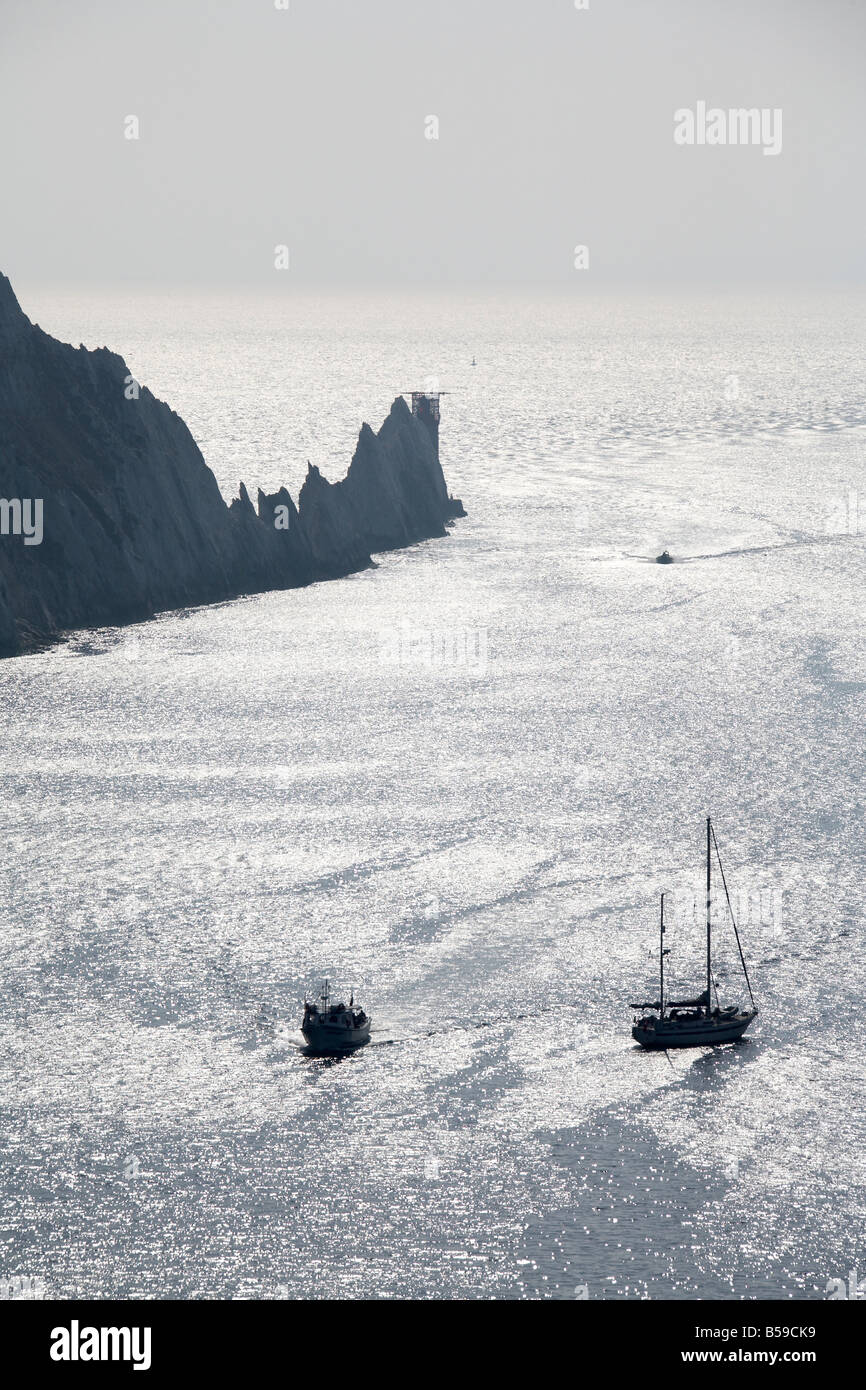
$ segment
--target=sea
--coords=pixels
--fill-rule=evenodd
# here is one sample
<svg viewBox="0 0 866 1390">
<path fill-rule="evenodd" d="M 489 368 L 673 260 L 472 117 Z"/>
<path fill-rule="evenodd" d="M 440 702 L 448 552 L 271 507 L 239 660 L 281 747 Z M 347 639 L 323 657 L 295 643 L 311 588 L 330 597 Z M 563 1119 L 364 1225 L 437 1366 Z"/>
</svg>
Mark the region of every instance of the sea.
<svg viewBox="0 0 866 1390">
<path fill-rule="evenodd" d="M 121 352 L 132 374 L 184 417 L 225 493 L 300 486 L 310 460 L 334 481 L 346 472 L 362 420 L 377 428 L 400 392 L 440 390 L 443 471 L 469 514 L 444 537 L 376 557 L 372 567 L 344 579 L 161 615 L 137 626 L 73 632 L 51 649 L 0 663 L 0 1285 L 9 1297 L 157 1299 L 810 1300 L 855 1296 L 866 1264 L 864 842 L 866 436 L 864 296 L 839 289 L 583 291 L 571 287 L 285 288 L 278 291 L 16 286 L 25 312 L 56 338 Z M 705 817 L 712 816 L 729 894 L 713 893 L 715 981 L 722 1003 L 748 1001 L 730 917 L 736 918 L 759 1016 L 739 1045 L 645 1053 L 632 1040 L 633 1003 L 657 998 L 659 894 L 666 893 L 666 980 L 671 998 L 697 994 L 703 973 Z M 373 1015 L 371 1044 L 345 1059 L 310 1058 L 298 1030 L 303 1004 L 325 981 Z"/>
</svg>

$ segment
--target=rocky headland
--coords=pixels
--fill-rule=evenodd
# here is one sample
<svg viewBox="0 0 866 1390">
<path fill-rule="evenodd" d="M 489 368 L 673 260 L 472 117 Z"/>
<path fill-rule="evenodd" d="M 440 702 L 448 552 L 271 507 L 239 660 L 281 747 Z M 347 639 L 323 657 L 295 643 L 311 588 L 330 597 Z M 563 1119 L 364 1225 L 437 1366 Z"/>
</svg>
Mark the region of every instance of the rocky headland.
<svg viewBox="0 0 866 1390">
<path fill-rule="evenodd" d="M 364 423 L 345 478 L 332 484 L 311 464 L 296 505 L 285 488 L 270 496 L 259 490 L 255 506 L 242 482 L 239 496 L 228 505 L 183 419 L 143 387 L 137 387 L 123 358 L 108 349 L 73 348 L 50 337 L 23 314 L 8 279 L 0 273 L 0 656 L 14 655 L 54 639 L 66 629 L 141 621 L 160 611 L 339 577 L 368 566 L 374 553 L 445 535 L 447 522 L 466 514 L 459 500 L 450 497 L 439 460 L 437 424 L 424 397 L 419 416 L 398 396 L 378 433 Z"/>
</svg>

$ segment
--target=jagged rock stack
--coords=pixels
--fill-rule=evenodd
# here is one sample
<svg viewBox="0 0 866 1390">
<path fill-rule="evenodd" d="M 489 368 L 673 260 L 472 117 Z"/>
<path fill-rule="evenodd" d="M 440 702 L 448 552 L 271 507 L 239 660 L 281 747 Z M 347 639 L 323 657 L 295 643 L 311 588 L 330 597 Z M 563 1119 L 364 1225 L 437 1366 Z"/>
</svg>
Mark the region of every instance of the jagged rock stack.
<svg viewBox="0 0 866 1390">
<path fill-rule="evenodd" d="M 132 378 L 122 358 L 107 349 L 74 348 L 50 337 L 24 315 L 7 278 L 0 274 L 0 500 L 42 499 L 42 543 L 27 545 L 21 535 L 0 534 L 0 655 L 10 655 L 48 640 L 64 629 L 143 620 L 158 611 L 342 576 L 369 565 L 373 553 L 445 534 L 446 522 L 466 514 L 460 501 L 449 496 L 434 439 L 400 396 L 377 434 L 364 424 L 346 477 L 333 485 L 311 464 L 296 506 L 285 488 L 270 497 L 259 491 L 255 508 L 242 482 L 239 496 L 228 507 L 187 426 L 175 412 L 142 387 L 137 400 L 128 400 L 124 385 Z M 7 533 L 14 515 L 7 505 L 4 513 Z"/>
</svg>

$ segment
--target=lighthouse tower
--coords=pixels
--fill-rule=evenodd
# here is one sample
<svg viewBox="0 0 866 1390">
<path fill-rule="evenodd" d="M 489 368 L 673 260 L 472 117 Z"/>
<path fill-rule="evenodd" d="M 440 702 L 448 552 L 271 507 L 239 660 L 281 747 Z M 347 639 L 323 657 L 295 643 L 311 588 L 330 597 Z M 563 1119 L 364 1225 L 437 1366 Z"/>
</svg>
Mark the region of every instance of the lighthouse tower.
<svg viewBox="0 0 866 1390">
<path fill-rule="evenodd" d="M 411 413 L 424 423 L 432 438 L 438 459 L 439 447 L 440 395 L 445 393 L 439 391 L 433 392 L 411 391 Z"/>
</svg>

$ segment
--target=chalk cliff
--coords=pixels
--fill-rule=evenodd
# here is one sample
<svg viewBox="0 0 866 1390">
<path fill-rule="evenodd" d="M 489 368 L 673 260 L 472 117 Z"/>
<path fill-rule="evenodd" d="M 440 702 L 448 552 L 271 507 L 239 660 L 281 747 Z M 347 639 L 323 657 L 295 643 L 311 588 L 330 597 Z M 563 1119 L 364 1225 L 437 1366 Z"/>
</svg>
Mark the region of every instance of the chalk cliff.
<svg viewBox="0 0 866 1390">
<path fill-rule="evenodd" d="M 241 482 L 240 496 L 228 505 L 181 417 L 142 386 L 138 399 L 128 399 L 129 370 L 121 357 L 107 349 L 74 348 L 50 337 L 24 315 L 7 278 L 0 274 L 0 530 L 0 617 L 0 655 L 15 654 L 71 628 L 138 621 L 162 610 L 341 576 L 369 565 L 372 553 L 445 534 L 446 522 L 465 514 L 461 503 L 449 495 L 439 460 L 436 436 L 398 396 L 378 434 L 364 424 L 346 477 L 333 485 L 311 464 L 296 506 L 285 488 L 270 497 L 259 491 L 255 507 Z M 15 501 L 42 500 L 42 543 L 27 544 L 17 529 Z"/>
</svg>

